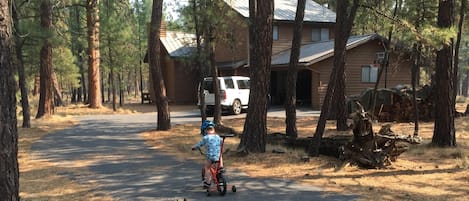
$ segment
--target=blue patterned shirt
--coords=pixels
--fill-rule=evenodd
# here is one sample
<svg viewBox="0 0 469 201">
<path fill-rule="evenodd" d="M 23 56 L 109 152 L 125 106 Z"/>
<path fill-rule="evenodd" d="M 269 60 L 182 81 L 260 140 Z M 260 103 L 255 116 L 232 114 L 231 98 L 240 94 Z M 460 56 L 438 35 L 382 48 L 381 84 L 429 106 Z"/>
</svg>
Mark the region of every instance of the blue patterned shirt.
<svg viewBox="0 0 469 201">
<path fill-rule="evenodd" d="M 204 136 L 199 143 L 198 143 L 193 147 L 199 148 L 205 145 L 206 151 L 206 158 L 209 160 L 214 161 L 218 161 L 220 156 L 221 148 L 221 144 L 222 140 L 220 136 L 216 134 L 208 134 Z"/>
</svg>

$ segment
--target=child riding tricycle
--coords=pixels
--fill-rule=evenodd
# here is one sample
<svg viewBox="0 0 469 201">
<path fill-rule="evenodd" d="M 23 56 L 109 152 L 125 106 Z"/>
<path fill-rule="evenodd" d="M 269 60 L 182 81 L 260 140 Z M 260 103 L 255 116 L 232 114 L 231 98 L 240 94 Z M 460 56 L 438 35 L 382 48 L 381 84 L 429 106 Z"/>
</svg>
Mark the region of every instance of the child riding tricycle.
<svg viewBox="0 0 469 201">
<path fill-rule="evenodd" d="M 200 127 L 202 138 L 199 143 L 198 143 L 192 147 L 192 150 L 198 149 L 203 156 L 204 154 L 200 148 L 204 145 L 206 149 L 205 152 L 206 159 L 204 167 L 202 170 L 202 174 L 203 186 L 206 190 L 207 196 L 210 196 L 211 192 L 218 191 L 221 195 L 225 195 L 228 187 L 226 179 L 223 175 L 224 171 L 222 153 L 223 155 L 223 149 L 224 141 L 226 137 L 233 137 L 233 134 L 227 134 L 219 135 L 215 133 L 215 124 L 211 121 L 205 120 Z M 231 187 L 232 192 L 236 192 L 236 188 L 233 184 Z"/>
</svg>

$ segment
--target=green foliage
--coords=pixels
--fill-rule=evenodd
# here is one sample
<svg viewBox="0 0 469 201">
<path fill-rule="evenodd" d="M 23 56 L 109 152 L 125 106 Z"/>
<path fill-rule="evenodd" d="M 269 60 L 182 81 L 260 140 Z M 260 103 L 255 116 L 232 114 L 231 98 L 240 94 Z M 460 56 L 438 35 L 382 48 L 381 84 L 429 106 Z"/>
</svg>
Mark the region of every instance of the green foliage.
<svg viewBox="0 0 469 201">
<path fill-rule="evenodd" d="M 53 50 L 53 62 L 54 70 L 57 76 L 58 80 L 62 85 L 62 86 L 73 87 L 79 87 L 79 78 L 80 74 L 79 73 L 78 68 L 75 63 L 75 58 L 71 51 L 68 47 L 64 46 L 60 46 L 58 47 L 54 47 Z"/>
<path fill-rule="evenodd" d="M 433 26 L 428 26 L 427 24 L 421 31 L 422 39 L 425 43 L 429 44 L 435 48 L 436 49 L 441 49 L 443 45 L 450 45 L 452 39 L 456 38 L 457 34 L 457 28 L 453 26 L 454 27 L 448 28 L 441 28 Z"/>
</svg>

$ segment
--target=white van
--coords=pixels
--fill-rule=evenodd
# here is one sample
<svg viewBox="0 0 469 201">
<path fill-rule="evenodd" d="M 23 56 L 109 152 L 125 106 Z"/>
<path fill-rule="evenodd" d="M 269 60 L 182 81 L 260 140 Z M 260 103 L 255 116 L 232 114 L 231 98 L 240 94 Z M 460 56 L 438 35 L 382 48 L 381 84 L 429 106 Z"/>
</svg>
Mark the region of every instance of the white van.
<svg viewBox="0 0 469 201">
<path fill-rule="evenodd" d="M 221 103 L 222 110 L 227 110 L 234 114 L 240 114 L 242 111 L 242 109 L 246 109 L 248 106 L 249 97 L 250 89 L 250 78 L 242 76 L 229 76 L 225 77 L 218 77 L 220 89 Z M 204 87 L 205 102 L 208 112 L 213 112 L 215 103 L 214 95 L 213 90 L 213 81 L 212 77 L 204 78 L 205 89 Z M 200 106 L 200 100 L 199 103 Z"/>
</svg>

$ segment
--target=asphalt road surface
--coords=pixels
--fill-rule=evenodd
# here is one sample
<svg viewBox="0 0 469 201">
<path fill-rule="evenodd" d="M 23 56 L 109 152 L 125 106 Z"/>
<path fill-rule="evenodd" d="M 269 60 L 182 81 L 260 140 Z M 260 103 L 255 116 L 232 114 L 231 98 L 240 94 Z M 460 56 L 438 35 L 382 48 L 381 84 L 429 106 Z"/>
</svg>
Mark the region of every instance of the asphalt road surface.
<svg viewBox="0 0 469 201">
<path fill-rule="evenodd" d="M 156 113 L 147 113 L 132 115 L 97 115 L 76 117 L 80 120 L 79 125 L 47 136 L 34 144 L 32 148 L 32 155 L 37 158 L 54 162 L 65 170 L 62 174 L 80 183 L 91 183 L 97 186 L 96 191 L 104 192 L 117 200 L 217 200 L 239 200 L 248 201 L 271 200 L 353 200 L 359 197 L 355 195 L 342 195 L 325 192 L 319 187 L 301 184 L 292 181 L 272 178 L 273 179 L 252 178 L 238 170 L 232 170 L 228 166 L 226 175 L 229 185 L 236 185 L 237 189 L 236 193 L 229 191 L 222 197 L 216 193 L 208 198 L 201 186 L 200 170 L 202 166 L 192 161 L 181 161 L 164 154 L 160 150 L 149 147 L 138 133 L 154 129 L 156 125 Z M 196 111 L 172 112 L 172 123 L 178 123 L 194 122 L 200 121 Z M 65 168 L 83 166 L 88 170 L 84 173 L 67 172 Z M 280 111 L 277 115 L 283 115 Z"/>
</svg>

